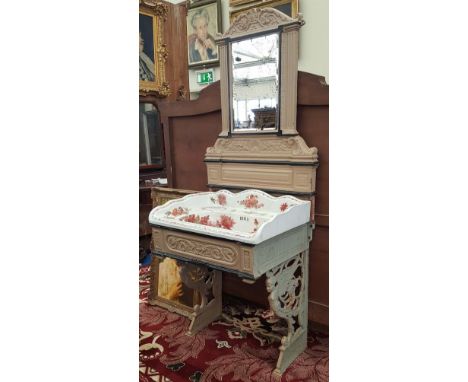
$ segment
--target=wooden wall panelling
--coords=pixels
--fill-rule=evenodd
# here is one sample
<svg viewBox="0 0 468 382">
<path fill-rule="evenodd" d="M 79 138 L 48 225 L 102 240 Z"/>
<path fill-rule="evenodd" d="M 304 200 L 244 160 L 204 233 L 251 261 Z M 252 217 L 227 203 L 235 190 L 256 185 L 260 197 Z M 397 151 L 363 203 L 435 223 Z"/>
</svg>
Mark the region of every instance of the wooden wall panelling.
<svg viewBox="0 0 468 382">
<path fill-rule="evenodd" d="M 166 164 L 168 179 L 168 187 L 201 191 L 206 191 L 207 178 L 206 167 L 204 157 L 207 147 L 215 142 L 220 130 L 221 122 L 220 89 L 219 80 L 213 84 L 202 90 L 197 100 L 163 104 L 160 108 L 165 139 Z M 190 187 L 183 186 L 190 185 Z"/>
<path fill-rule="evenodd" d="M 323 77 L 302 72 L 298 72 L 298 97 L 297 130 L 309 146 L 318 148 L 320 166 L 317 170 L 315 208 L 316 227 L 310 249 L 309 258 L 309 319 L 328 326 L 328 295 L 329 291 L 328 280 L 328 123 L 328 88 Z M 207 185 L 206 165 L 203 161 L 206 148 L 213 145 L 221 129 L 220 83 L 218 81 L 204 89 L 197 100 L 165 104 L 160 107 L 164 131 L 169 187 L 201 191 L 208 190 Z M 234 275 L 223 273 L 223 292 L 237 296 L 268 307 L 267 297 L 264 286 L 265 278 L 261 278 L 251 285 L 247 285 Z"/>
<path fill-rule="evenodd" d="M 319 158 L 319 167 L 317 171 L 315 206 L 315 219 L 316 227 L 314 231 L 309 253 L 309 319 L 328 326 L 329 285 L 329 228 L 328 224 L 329 212 L 329 101 L 329 88 L 322 77 L 299 71 L 298 82 L 298 101 L 297 130 L 308 145 L 317 147 Z"/>
<path fill-rule="evenodd" d="M 165 38 L 169 54 L 166 65 L 166 76 L 170 85 L 171 93 L 167 99 L 169 101 L 177 101 L 178 90 L 182 85 L 187 92 L 187 98 L 189 90 L 188 67 L 188 55 L 186 47 L 187 41 L 186 19 L 187 11 L 185 4 L 176 5 L 167 3 L 169 7 L 168 12 L 168 18 L 166 23 Z"/>
</svg>

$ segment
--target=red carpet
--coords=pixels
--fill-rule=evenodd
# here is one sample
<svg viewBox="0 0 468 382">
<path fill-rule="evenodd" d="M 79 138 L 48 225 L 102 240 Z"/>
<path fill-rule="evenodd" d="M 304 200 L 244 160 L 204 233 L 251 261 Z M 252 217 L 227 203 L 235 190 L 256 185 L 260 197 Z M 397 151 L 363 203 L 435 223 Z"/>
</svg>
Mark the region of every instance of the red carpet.
<svg viewBox="0 0 468 382">
<path fill-rule="evenodd" d="M 226 382 L 235 381 L 278 382 L 272 374 L 278 355 L 278 339 L 284 330 L 280 321 L 267 310 L 252 306 L 238 300 L 223 296 L 223 319 L 213 323 L 195 336 L 186 336 L 189 322 L 187 318 L 158 307 L 147 305 L 147 298 L 149 283 L 149 267 L 142 267 L 140 271 L 140 349 L 139 380 L 146 382 L 214 382 L 221 381 Z M 328 336 L 311 330 L 308 339 L 308 348 L 290 366 L 281 377 L 281 382 L 328 382 Z"/>
</svg>

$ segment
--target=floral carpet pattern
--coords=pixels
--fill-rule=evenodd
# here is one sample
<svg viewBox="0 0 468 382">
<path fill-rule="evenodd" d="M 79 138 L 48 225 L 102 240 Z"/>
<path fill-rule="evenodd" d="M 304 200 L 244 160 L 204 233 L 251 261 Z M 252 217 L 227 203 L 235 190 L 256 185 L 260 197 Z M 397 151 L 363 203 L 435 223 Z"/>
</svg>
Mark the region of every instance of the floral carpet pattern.
<svg viewBox="0 0 468 382">
<path fill-rule="evenodd" d="M 238 300 L 223 296 L 223 314 L 219 321 L 214 322 L 193 337 L 186 334 L 190 322 L 187 318 L 147 303 L 149 288 L 149 267 L 140 267 L 140 315 L 139 378 L 140 382 L 228 382 L 232 381 L 275 382 L 328 382 L 328 336 L 318 332 L 310 331 L 308 337 L 308 347 L 289 367 L 278 380 L 272 373 L 279 353 L 278 347 L 280 339 L 285 330 L 280 319 L 276 318 L 270 311 L 253 306 Z"/>
</svg>

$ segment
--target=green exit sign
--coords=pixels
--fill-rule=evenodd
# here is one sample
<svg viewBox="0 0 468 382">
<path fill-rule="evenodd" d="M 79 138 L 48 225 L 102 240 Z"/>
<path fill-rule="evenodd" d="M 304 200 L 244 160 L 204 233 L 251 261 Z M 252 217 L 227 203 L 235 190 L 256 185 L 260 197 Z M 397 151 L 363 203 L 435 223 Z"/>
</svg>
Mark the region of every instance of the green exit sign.
<svg viewBox="0 0 468 382">
<path fill-rule="evenodd" d="M 208 84 L 213 82 L 214 80 L 214 71 L 212 70 L 208 71 L 198 72 L 197 75 L 197 80 L 198 84 Z"/>
</svg>

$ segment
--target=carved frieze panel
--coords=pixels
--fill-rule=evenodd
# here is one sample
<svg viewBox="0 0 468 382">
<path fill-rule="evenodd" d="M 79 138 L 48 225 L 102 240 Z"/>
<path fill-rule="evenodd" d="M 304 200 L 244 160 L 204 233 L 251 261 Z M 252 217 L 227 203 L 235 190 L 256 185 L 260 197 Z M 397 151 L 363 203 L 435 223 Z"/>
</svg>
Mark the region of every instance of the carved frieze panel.
<svg viewBox="0 0 468 382">
<path fill-rule="evenodd" d="M 206 153 L 205 159 L 226 158 L 259 159 L 269 159 L 299 161 L 307 161 L 313 163 L 318 162 L 318 152 L 316 147 L 308 147 L 303 138 L 299 136 L 291 137 L 274 137 L 257 137 L 254 139 L 246 137 L 219 138 L 213 147 L 208 147 Z"/>
<path fill-rule="evenodd" d="M 278 28 L 278 26 L 291 24 L 295 23 L 299 23 L 298 27 L 303 24 L 302 17 L 300 14 L 298 19 L 294 19 L 273 8 L 253 8 L 243 13 L 237 17 L 235 19 L 228 30 L 222 35 L 222 38 L 231 37 L 252 33 L 256 33 Z"/>
<path fill-rule="evenodd" d="M 238 255 L 232 248 L 224 247 L 217 245 L 207 244 L 197 240 L 189 239 L 174 235 L 167 235 L 166 242 L 169 249 L 175 252 L 194 255 L 200 257 L 214 260 L 228 264 L 235 264 L 237 260 Z"/>
</svg>

